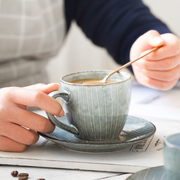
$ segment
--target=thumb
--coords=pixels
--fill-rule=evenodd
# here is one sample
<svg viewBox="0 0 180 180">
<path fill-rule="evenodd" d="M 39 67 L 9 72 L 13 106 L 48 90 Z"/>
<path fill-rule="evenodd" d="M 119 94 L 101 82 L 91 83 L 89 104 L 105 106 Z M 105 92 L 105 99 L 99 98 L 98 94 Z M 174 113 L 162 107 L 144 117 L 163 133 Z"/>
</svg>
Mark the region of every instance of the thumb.
<svg viewBox="0 0 180 180">
<path fill-rule="evenodd" d="M 160 46 L 165 45 L 165 41 L 161 36 L 156 30 L 151 30 L 147 32 L 139 37 L 134 43 L 131 48 L 130 55 L 130 59 L 132 60 L 138 57 L 144 52 L 153 48 L 156 47 Z"/>
<path fill-rule="evenodd" d="M 147 42 L 148 42 L 150 46 L 155 47 L 161 46 L 165 44 L 165 42 L 159 33 L 155 30 L 151 30 L 149 31 L 148 31 L 146 35 L 147 36 L 146 39 L 147 37 Z"/>
</svg>

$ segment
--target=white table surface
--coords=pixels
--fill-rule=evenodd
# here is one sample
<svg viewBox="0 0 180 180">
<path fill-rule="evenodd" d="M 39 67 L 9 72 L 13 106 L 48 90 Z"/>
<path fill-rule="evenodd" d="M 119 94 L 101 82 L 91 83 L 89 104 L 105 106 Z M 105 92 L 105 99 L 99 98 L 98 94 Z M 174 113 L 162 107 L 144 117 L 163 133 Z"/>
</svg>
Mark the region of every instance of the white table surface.
<svg viewBox="0 0 180 180">
<path fill-rule="evenodd" d="M 140 86 L 137 84 L 133 85 L 132 90 L 132 97 L 130 109 L 130 115 L 141 117 L 146 117 L 154 119 L 155 117 L 160 118 L 163 122 L 163 118 L 170 121 L 175 120 L 180 122 L 180 84 L 179 82 L 173 90 L 165 92 L 163 91 L 153 90 Z M 24 166 L 8 165 L 3 165 L 0 161 L 0 180 L 13 180 L 18 179 L 11 176 L 11 171 L 16 170 L 19 172 L 24 172 L 29 173 L 29 179 L 33 180 L 37 180 L 39 178 L 43 178 L 47 180 L 59 180 L 61 179 L 66 180 L 99 180 L 103 179 L 110 180 L 124 180 L 132 174 L 125 174 L 121 172 L 103 172 L 89 171 L 75 170 L 55 168 L 33 167 Z"/>
<path fill-rule="evenodd" d="M 36 180 L 39 178 L 43 178 L 47 180 L 91 180 L 99 180 L 103 179 L 112 180 L 118 179 L 119 180 L 124 180 L 130 175 L 128 174 L 123 175 L 120 173 L 112 173 L 88 171 L 72 170 L 57 169 L 45 168 L 29 167 L 9 166 L 0 166 L 0 179 L 3 180 L 15 180 L 16 178 L 11 176 L 11 172 L 15 170 L 16 170 L 20 173 L 28 173 L 29 175 L 29 179 L 32 180 Z"/>
</svg>

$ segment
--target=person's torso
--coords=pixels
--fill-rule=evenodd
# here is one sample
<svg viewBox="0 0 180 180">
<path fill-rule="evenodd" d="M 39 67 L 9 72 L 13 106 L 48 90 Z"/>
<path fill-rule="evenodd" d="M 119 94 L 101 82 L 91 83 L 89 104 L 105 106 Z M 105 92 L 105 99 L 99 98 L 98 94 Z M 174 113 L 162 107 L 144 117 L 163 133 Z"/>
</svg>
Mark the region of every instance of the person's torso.
<svg viewBox="0 0 180 180">
<path fill-rule="evenodd" d="M 28 57 L 49 56 L 56 53 L 61 45 L 65 34 L 65 26 L 64 9 L 64 5 L 63 0 L 16 0 L 16 2 L 10 0 L 6 0 L 0 2 L 0 61 L 4 61 L 8 59 L 13 59 L 21 57 Z"/>
</svg>

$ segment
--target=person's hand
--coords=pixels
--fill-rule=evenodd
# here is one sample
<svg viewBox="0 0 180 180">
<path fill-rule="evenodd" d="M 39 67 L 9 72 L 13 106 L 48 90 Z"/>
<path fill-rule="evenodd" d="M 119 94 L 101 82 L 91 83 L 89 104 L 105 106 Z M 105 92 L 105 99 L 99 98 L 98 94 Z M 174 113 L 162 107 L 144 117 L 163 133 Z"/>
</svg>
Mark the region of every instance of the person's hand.
<svg viewBox="0 0 180 180">
<path fill-rule="evenodd" d="M 54 99 L 47 95 L 49 93 L 53 91 L 58 90 L 59 85 L 55 83 L 46 85 L 42 84 L 38 84 L 22 88 L 18 87 L 12 87 L 4 88 L 0 89 L 0 151 L 11 151 L 20 152 L 25 150 L 29 145 L 33 144 L 38 141 L 39 136 L 37 131 L 44 133 L 51 133 L 54 129 L 54 125 L 46 118 L 37 114 L 27 110 L 27 107 L 34 106 L 44 110 L 57 116 L 63 116 L 64 112 L 60 104 Z"/>
<path fill-rule="evenodd" d="M 146 51 L 159 46 L 164 45 L 164 46 L 140 60 L 139 60 L 132 65 L 135 76 L 138 82 L 143 85 L 151 88 L 163 90 L 168 90 L 174 87 L 179 79 L 180 77 L 180 41 L 178 37 L 174 35 L 169 33 L 160 35 L 157 31 L 153 30 L 151 30 L 141 36 L 136 40 L 131 48 L 130 55 L 130 60 L 133 60 L 140 56 L 140 55 Z"/>
</svg>

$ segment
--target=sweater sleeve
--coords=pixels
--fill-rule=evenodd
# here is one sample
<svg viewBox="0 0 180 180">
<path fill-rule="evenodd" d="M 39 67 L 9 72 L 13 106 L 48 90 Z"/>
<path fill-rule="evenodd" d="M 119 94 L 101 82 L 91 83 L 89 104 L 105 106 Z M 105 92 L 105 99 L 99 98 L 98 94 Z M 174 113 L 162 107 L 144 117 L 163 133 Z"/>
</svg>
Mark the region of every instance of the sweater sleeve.
<svg viewBox="0 0 180 180">
<path fill-rule="evenodd" d="M 72 20 L 76 21 L 88 38 L 92 40 L 94 44 L 106 48 L 109 53 L 114 59 L 118 64 L 124 64 L 129 61 L 129 52 L 131 47 L 134 42 L 139 36 L 152 29 L 157 30 L 160 34 L 164 33 L 171 32 L 169 28 L 160 20 L 153 15 L 148 7 L 140 0 L 65 0 L 66 16 L 68 28 Z"/>
</svg>

